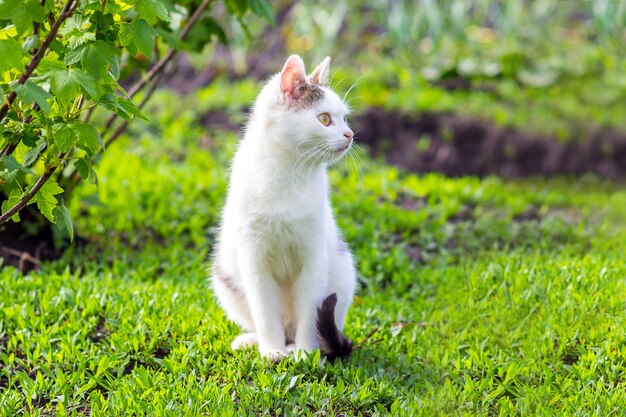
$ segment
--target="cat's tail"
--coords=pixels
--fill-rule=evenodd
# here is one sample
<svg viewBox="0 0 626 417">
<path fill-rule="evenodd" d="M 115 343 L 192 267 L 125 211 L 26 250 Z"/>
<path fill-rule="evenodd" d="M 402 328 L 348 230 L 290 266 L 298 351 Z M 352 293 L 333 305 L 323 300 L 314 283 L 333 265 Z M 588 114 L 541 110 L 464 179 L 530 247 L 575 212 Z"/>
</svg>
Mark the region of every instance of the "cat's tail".
<svg viewBox="0 0 626 417">
<path fill-rule="evenodd" d="M 317 309 L 317 319 L 316 324 L 317 334 L 320 345 L 320 349 L 324 357 L 333 362 L 337 358 L 343 358 L 349 356 L 352 351 L 352 342 L 344 336 L 338 328 L 335 321 L 334 314 L 335 308 L 337 301 L 337 295 L 334 293 L 325 298 L 322 303 Z"/>
</svg>

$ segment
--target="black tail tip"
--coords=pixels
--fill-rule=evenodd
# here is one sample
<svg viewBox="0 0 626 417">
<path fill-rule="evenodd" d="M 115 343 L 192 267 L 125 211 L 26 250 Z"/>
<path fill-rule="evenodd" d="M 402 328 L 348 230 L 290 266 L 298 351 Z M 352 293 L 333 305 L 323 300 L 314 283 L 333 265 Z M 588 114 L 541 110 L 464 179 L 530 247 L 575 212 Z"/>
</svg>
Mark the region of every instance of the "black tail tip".
<svg viewBox="0 0 626 417">
<path fill-rule="evenodd" d="M 330 361 L 340 358 L 348 357 L 352 351 L 352 342 L 343 335 L 337 327 L 335 322 L 334 313 L 337 301 L 337 297 L 336 293 L 332 293 L 324 299 L 321 305 L 317 310 L 317 319 L 316 328 L 322 354 Z"/>
</svg>

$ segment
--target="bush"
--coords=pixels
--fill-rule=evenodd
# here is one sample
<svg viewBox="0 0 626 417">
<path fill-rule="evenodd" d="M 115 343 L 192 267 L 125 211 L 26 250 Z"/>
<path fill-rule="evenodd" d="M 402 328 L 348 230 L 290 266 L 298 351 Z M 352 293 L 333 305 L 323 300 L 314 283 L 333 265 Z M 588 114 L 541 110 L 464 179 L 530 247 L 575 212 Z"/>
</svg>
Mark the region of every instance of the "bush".
<svg viewBox="0 0 626 417">
<path fill-rule="evenodd" d="M 209 0 L 198 3 L 188 0 L 128 0 L 124 1 L 88 0 L 68 0 L 64 3 L 51 0 L 0 0 L 0 69 L 0 194 L 4 194 L 1 206 L 0 224 L 9 220 L 20 221 L 19 213 L 26 205 L 34 204 L 42 215 L 73 238 L 72 222 L 64 201 L 81 179 L 97 185 L 97 175 L 94 169 L 95 157 L 113 141 L 133 118 L 147 118 L 141 112 L 141 108 L 159 81 L 163 69 L 177 51 L 201 48 L 216 36 L 222 43 L 227 41 L 225 32 L 209 12 L 217 7 Z M 235 17 L 244 28 L 243 16 L 250 10 L 272 22 L 272 12 L 267 0 L 224 0 L 221 17 Z M 139 71 L 139 80 L 127 91 L 119 84 L 122 76 L 136 76 Z M 99 108 L 111 114 L 104 124 L 93 122 L 91 116 Z M 132 100 L 145 86 L 151 86 L 140 104 Z M 118 118 L 124 120 L 113 129 Z"/>
</svg>

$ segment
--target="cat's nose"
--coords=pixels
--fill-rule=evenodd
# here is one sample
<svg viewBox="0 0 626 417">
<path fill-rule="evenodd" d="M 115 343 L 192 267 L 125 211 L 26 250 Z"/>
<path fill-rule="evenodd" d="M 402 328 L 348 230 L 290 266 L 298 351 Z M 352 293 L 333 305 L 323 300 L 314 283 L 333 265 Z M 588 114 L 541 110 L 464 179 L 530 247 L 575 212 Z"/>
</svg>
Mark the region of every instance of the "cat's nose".
<svg viewBox="0 0 626 417">
<path fill-rule="evenodd" d="M 348 141 L 352 140 L 354 134 L 353 133 L 350 129 L 349 131 L 343 133 L 343 135 Z"/>
</svg>

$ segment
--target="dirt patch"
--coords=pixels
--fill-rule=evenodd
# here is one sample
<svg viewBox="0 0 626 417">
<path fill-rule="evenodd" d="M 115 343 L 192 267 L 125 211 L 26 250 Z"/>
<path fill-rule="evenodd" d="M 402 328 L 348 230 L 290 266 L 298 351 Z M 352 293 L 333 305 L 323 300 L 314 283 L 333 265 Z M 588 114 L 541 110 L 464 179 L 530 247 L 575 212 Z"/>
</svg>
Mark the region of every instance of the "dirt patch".
<svg viewBox="0 0 626 417">
<path fill-rule="evenodd" d="M 473 175 L 478 176 L 496 175 L 506 178 L 516 178 L 537 176 L 580 175 L 591 173 L 607 179 L 626 179 L 626 133 L 607 128 L 592 128 L 584 140 L 564 142 L 554 137 L 539 135 L 508 127 L 502 127 L 485 120 L 447 113 L 424 113 L 416 115 L 409 115 L 377 108 L 370 108 L 361 115 L 351 118 L 351 124 L 356 133 L 357 142 L 368 146 L 374 156 L 381 156 L 389 163 L 413 172 L 438 172 L 451 176 Z M 225 112 L 212 112 L 202 116 L 200 122 L 208 129 L 215 128 L 239 132 L 240 128 Z"/>
<path fill-rule="evenodd" d="M 37 233 L 33 234 L 28 231 L 29 227 L 23 227 L 30 222 L 34 226 L 33 222 L 39 220 L 26 209 L 20 213 L 23 222 L 17 223 L 10 221 L 0 225 L 0 256 L 2 259 L 2 266 L 9 265 L 16 267 L 22 273 L 39 268 L 41 262 L 58 258 L 63 251 L 54 247 L 52 230 L 50 225 L 37 227 Z"/>
<path fill-rule="evenodd" d="M 111 334 L 110 330 L 106 328 L 106 319 L 101 314 L 98 318 L 98 321 L 96 325 L 92 330 L 89 336 L 89 338 L 92 342 L 97 343 L 107 339 Z"/>
<path fill-rule="evenodd" d="M 590 173 L 611 179 L 626 178 L 626 134 L 609 129 L 596 129 L 583 141 L 565 143 L 553 137 L 536 135 L 510 128 L 503 128 L 486 121 L 453 114 L 426 113 L 412 116 L 388 111 L 378 108 L 370 108 L 361 116 L 351 122 L 358 132 L 357 141 L 369 146 L 374 155 L 381 155 L 390 163 L 411 171 L 422 172 L 440 172 L 450 176 L 473 175 L 481 176 L 497 175 L 509 178 L 536 176 L 550 176 L 566 174 L 580 175 Z"/>
</svg>

